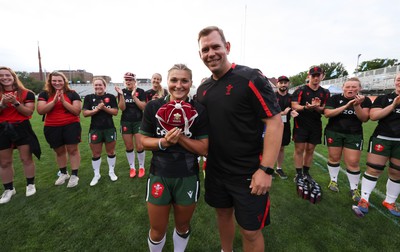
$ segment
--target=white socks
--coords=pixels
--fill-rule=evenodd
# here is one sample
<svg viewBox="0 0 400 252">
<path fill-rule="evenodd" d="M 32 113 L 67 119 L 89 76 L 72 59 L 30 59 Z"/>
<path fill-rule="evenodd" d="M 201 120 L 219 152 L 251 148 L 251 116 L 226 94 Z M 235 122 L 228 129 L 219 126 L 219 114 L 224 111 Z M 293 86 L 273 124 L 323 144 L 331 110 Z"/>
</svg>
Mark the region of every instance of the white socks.
<svg viewBox="0 0 400 252">
<path fill-rule="evenodd" d="M 145 152 L 144 150 L 141 152 L 137 152 L 137 155 L 139 164 L 139 168 L 144 168 L 145 158 Z"/>
<path fill-rule="evenodd" d="M 112 155 L 114 156 L 109 157 L 111 156 L 107 156 L 107 161 L 109 168 L 109 173 L 114 173 L 114 171 L 116 160 L 116 155 Z"/>
<path fill-rule="evenodd" d="M 400 193 L 400 183 L 397 183 L 393 181 L 389 178 L 388 178 L 386 186 L 386 196 L 385 201 L 391 204 L 395 202 Z"/>
<path fill-rule="evenodd" d="M 165 244 L 166 239 L 166 235 L 165 234 L 161 241 L 157 242 L 152 241 L 150 237 L 150 233 L 149 231 L 148 241 L 149 251 L 152 252 L 161 252 Z"/>
<path fill-rule="evenodd" d="M 133 150 L 130 152 L 126 151 L 126 155 L 130 168 L 131 169 L 135 169 L 135 152 Z"/>
<path fill-rule="evenodd" d="M 99 160 L 93 160 L 92 158 L 92 165 L 94 172 L 94 176 L 99 177 L 100 175 L 100 174 L 101 158 L 97 159 Z"/>
<path fill-rule="evenodd" d="M 174 252 L 181 252 L 185 251 L 185 249 L 188 243 L 190 236 L 190 230 L 189 230 L 184 234 L 178 234 L 176 228 L 174 228 L 173 234 Z"/>
<path fill-rule="evenodd" d="M 330 180 L 336 182 L 337 182 L 338 178 L 338 176 L 340 169 L 340 164 L 332 164 L 328 163 L 327 166 L 330 176 Z"/>
</svg>

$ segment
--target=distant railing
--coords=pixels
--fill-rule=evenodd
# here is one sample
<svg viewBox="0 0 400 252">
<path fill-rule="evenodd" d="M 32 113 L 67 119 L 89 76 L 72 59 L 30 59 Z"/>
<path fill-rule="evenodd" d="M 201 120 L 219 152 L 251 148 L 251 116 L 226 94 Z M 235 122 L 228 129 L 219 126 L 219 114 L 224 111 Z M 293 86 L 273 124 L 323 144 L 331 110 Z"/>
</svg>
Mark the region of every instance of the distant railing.
<svg viewBox="0 0 400 252">
<path fill-rule="evenodd" d="M 355 76 L 359 78 L 361 82 L 362 87 L 362 91 L 365 93 L 377 94 L 389 92 L 394 89 L 394 79 L 397 73 L 400 72 L 400 65 L 398 66 L 394 66 L 377 69 L 372 70 L 363 72 L 355 73 Z M 321 82 L 321 86 L 324 85 L 331 85 L 341 89 L 343 84 L 348 78 L 348 76 L 327 80 Z M 299 86 L 297 86 L 290 89 L 289 92 L 292 93 Z"/>
</svg>

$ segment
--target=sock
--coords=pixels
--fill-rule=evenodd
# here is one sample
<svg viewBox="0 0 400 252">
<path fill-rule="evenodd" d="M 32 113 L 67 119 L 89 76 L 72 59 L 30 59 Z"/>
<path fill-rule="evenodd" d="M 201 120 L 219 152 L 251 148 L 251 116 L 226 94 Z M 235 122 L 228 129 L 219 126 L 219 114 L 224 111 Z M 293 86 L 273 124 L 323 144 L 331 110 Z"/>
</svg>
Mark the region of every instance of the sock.
<svg viewBox="0 0 400 252">
<path fill-rule="evenodd" d="M 336 182 L 337 182 L 338 176 L 340 169 L 340 163 L 337 164 L 333 164 L 328 162 L 327 165 L 328 170 L 330 175 L 330 180 Z"/>
<path fill-rule="evenodd" d="M 363 200 L 369 201 L 369 198 L 371 193 L 375 187 L 377 183 L 377 179 L 379 178 L 370 175 L 366 173 L 364 173 L 364 175 L 362 179 L 361 192 L 361 196 Z"/>
<path fill-rule="evenodd" d="M 359 171 L 351 171 L 347 169 L 347 175 L 351 191 L 352 190 L 358 189 L 358 185 L 360 180 L 360 176 L 361 172 Z"/>
<path fill-rule="evenodd" d="M 190 236 L 190 229 L 184 234 L 179 234 L 176 229 L 175 227 L 174 229 L 173 236 L 174 252 L 181 252 L 185 251 L 185 249 L 188 243 Z"/>
<path fill-rule="evenodd" d="M 78 176 L 78 169 L 74 169 L 76 170 L 72 170 L 71 173 L 73 175 Z"/>
<path fill-rule="evenodd" d="M 310 167 L 306 166 L 303 166 L 303 174 L 308 175 L 309 175 L 309 171 Z"/>
<path fill-rule="evenodd" d="M 302 168 L 294 168 L 296 169 L 296 173 L 301 176 L 302 176 L 303 172 L 302 174 Z"/>
<path fill-rule="evenodd" d="M 94 172 L 94 176 L 99 177 L 100 175 L 101 158 L 101 157 L 96 158 L 92 157 L 92 165 Z"/>
<path fill-rule="evenodd" d="M 107 156 L 107 162 L 109 166 L 109 173 L 113 173 L 114 171 L 116 160 L 116 155 L 114 154 L 115 155 Z"/>
<path fill-rule="evenodd" d="M 156 242 L 151 240 L 150 236 L 150 232 L 149 231 L 148 241 L 149 251 L 152 252 L 161 252 L 165 244 L 166 239 L 166 235 L 165 234 L 161 241 Z"/>
<path fill-rule="evenodd" d="M 63 168 L 59 168 L 60 172 L 64 174 L 67 174 L 67 167 L 61 167 Z"/>
<path fill-rule="evenodd" d="M 7 190 L 13 190 L 14 186 L 13 188 L 13 182 L 11 182 L 9 183 L 3 184 L 3 185 L 6 191 Z"/>
<path fill-rule="evenodd" d="M 141 168 L 144 168 L 145 156 L 145 152 L 143 149 L 142 151 L 138 152 L 140 151 L 137 151 L 137 155 L 140 169 Z"/>
<path fill-rule="evenodd" d="M 133 149 L 131 150 L 126 150 L 126 155 L 130 168 L 131 169 L 135 169 L 135 153 Z"/>
<path fill-rule="evenodd" d="M 33 178 L 26 178 L 27 186 L 31 184 L 34 184 L 34 181 L 35 177 L 31 177 Z"/>
<path fill-rule="evenodd" d="M 400 180 L 395 181 L 388 178 L 386 186 L 386 196 L 385 201 L 391 204 L 395 202 L 400 193 Z"/>
<path fill-rule="evenodd" d="M 281 170 L 282 168 L 277 166 L 276 168 L 277 170 Z"/>
</svg>

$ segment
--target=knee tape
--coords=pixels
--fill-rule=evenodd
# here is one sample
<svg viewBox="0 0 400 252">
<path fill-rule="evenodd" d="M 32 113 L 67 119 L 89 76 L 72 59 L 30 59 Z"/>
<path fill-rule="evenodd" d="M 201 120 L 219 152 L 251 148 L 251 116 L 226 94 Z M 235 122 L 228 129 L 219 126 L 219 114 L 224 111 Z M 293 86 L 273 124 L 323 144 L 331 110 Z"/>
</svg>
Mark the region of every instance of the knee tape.
<svg viewBox="0 0 400 252">
<path fill-rule="evenodd" d="M 389 162 L 389 167 L 390 167 L 396 170 L 400 171 L 400 166 L 395 164 L 390 161 Z"/>
<path fill-rule="evenodd" d="M 385 167 L 385 165 L 379 165 L 367 162 L 366 165 L 374 169 L 378 170 L 383 171 Z"/>
</svg>

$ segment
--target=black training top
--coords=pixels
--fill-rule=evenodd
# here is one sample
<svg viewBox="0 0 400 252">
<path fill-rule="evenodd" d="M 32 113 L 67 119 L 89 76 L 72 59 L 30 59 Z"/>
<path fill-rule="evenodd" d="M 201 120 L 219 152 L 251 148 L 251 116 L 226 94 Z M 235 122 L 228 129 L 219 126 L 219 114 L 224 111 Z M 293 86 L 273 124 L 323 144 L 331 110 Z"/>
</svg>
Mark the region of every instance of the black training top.
<svg viewBox="0 0 400 252">
<path fill-rule="evenodd" d="M 152 90 L 154 89 L 150 89 L 146 91 L 145 94 L 146 98 L 146 102 L 149 102 L 157 92 L 158 91 Z M 165 89 L 163 89 L 163 96 L 167 96 L 168 94 L 167 90 Z"/>
<path fill-rule="evenodd" d="M 166 148 L 166 150 L 160 150 L 152 151 L 153 155 L 151 160 L 150 171 L 151 174 L 159 176 L 173 178 L 186 177 L 198 174 L 199 170 L 199 167 L 197 159 L 197 155 L 190 152 L 178 144 Z M 151 100 L 146 106 L 144 112 L 144 116 L 141 124 L 139 133 L 150 137 L 163 138 L 167 133 L 159 123 L 157 118 L 155 116 L 160 107 L 169 101 L 170 96 L 167 96 L 161 99 Z M 190 132 L 188 136 L 192 139 L 201 139 L 208 138 L 208 122 L 206 110 L 201 104 L 193 100 L 187 100 L 196 110 L 198 114 L 189 130 Z"/>
<path fill-rule="evenodd" d="M 400 106 L 397 106 L 389 115 L 379 120 L 378 125 L 374 131 L 373 136 L 378 136 L 378 135 L 395 138 L 400 138 Z M 375 100 L 371 108 L 384 108 L 391 105 L 393 101 L 398 95 L 394 92 L 389 94 L 378 96 Z"/>
<path fill-rule="evenodd" d="M 117 102 L 115 96 L 111 94 L 107 93 L 103 94 L 105 95 L 100 96 L 93 94 L 87 95 L 84 99 L 83 110 L 94 110 L 97 105 L 103 101 L 104 105 L 109 108 L 118 108 Z M 91 119 L 90 129 L 106 129 L 115 128 L 113 120 L 112 115 L 102 110 L 100 110 L 100 111 L 92 116 Z"/>
<path fill-rule="evenodd" d="M 321 106 L 325 105 L 327 100 L 330 96 L 329 90 L 325 89 L 320 86 L 315 91 L 308 86 L 307 84 L 296 89 L 292 96 L 292 102 L 298 102 L 300 105 L 305 106 L 307 102 L 310 104 L 312 103 L 312 99 L 318 97 L 321 101 Z M 322 128 L 321 114 L 314 110 L 302 110 L 297 112 L 300 114 L 294 119 L 294 128 L 305 128 L 317 130 L 321 130 Z"/>
<path fill-rule="evenodd" d="M 143 116 L 143 112 L 136 104 L 132 96 L 132 91 L 130 91 L 125 88 L 123 89 L 122 90 L 123 94 L 123 99 L 125 99 L 126 108 L 125 109 L 122 113 L 121 117 L 121 121 L 130 122 L 139 122 L 141 121 Z M 135 96 L 141 101 L 145 101 L 146 99 L 145 92 L 142 88 L 137 88 L 135 94 Z M 119 96 L 120 100 L 122 97 Z"/>
<path fill-rule="evenodd" d="M 330 117 L 327 125 L 325 129 L 330 130 L 336 132 L 348 134 L 363 134 L 362 126 L 362 122 L 358 118 L 355 111 L 353 105 L 343 111 L 339 115 L 332 117 Z M 343 106 L 353 99 L 345 98 L 342 94 L 338 94 L 328 98 L 325 108 L 328 109 L 335 109 Z M 361 105 L 362 108 L 371 108 L 372 103 L 369 97 L 365 97 L 365 98 Z"/>
<path fill-rule="evenodd" d="M 218 80 L 208 79 L 200 85 L 197 91 L 197 100 L 206 107 L 209 118 L 210 127 L 209 142 L 209 154 L 207 160 L 207 172 L 216 172 L 223 175 L 243 175 L 247 176 L 253 174 L 258 168 L 263 147 L 263 140 L 262 136 L 263 132 L 264 124 L 261 119 L 273 116 L 281 112 L 274 92 L 267 79 L 259 70 L 239 65 L 232 64 L 231 69 L 222 77 Z"/>
</svg>

